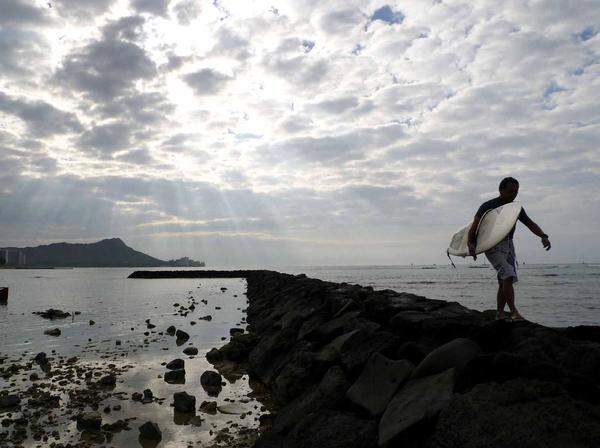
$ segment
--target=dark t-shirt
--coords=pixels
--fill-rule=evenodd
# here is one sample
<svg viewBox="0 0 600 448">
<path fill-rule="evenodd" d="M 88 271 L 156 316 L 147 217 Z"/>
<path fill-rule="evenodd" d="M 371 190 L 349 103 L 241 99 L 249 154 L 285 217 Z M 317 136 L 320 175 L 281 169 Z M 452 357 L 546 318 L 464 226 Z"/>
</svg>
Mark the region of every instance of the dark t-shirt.
<svg viewBox="0 0 600 448">
<path fill-rule="evenodd" d="M 475 215 L 475 216 L 481 218 L 486 211 L 499 207 L 508 203 L 509 202 L 504 202 L 498 197 L 493 199 L 492 199 L 485 202 L 480 206 Z M 517 219 L 527 225 L 531 220 L 528 216 L 523 207 Z M 516 224 L 515 224 L 508 235 L 509 239 L 513 239 L 513 235 L 514 235 Z"/>
</svg>

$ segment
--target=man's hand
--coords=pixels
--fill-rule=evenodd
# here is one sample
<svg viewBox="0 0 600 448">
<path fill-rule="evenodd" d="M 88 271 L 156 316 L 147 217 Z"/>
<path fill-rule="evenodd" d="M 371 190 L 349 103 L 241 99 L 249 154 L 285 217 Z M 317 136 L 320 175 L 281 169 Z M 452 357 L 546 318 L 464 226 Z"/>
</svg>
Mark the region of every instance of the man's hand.
<svg viewBox="0 0 600 448">
<path fill-rule="evenodd" d="M 551 247 L 551 244 L 548 237 L 543 237 L 541 240 L 544 248 L 548 251 Z"/>
<path fill-rule="evenodd" d="M 468 245 L 469 255 L 473 257 L 474 261 L 475 260 L 477 259 L 476 252 L 476 247 L 474 243 L 468 243 Z"/>
</svg>

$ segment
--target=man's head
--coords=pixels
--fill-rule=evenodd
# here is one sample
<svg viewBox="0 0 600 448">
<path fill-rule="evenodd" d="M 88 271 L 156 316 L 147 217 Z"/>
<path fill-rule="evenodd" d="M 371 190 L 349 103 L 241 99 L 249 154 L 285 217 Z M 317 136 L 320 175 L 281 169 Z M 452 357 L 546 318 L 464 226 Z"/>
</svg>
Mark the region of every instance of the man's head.
<svg viewBox="0 0 600 448">
<path fill-rule="evenodd" d="M 499 187 L 500 197 L 504 200 L 511 202 L 515 199 L 518 193 L 519 187 L 519 182 L 515 178 L 511 177 L 506 177 L 500 182 Z"/>
</svg>

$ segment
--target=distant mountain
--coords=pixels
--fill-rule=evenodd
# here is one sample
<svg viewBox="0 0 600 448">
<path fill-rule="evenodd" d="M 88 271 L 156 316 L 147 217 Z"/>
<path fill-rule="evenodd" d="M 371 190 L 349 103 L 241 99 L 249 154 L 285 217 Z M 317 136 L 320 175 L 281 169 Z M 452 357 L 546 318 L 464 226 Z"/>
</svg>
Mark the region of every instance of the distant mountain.
<svg viewBox="0 0 600 448">
<path fill-rule="evenodd" d="M 176 260 L 164 261 L 135 250 L 129 247 L 119 238 L 111 238 L 88 244 L 57 243 L 35 247 L 15 248 L 0 248 L 0 258 L 4 259 L 6 266 L 33 267 L 150 267 L 173 266 L 186 266 L 182 259 L 188 262 L 187 266 L 205 266 L 203 262 L 195 262 L 187 258 Z"/>
</svg>

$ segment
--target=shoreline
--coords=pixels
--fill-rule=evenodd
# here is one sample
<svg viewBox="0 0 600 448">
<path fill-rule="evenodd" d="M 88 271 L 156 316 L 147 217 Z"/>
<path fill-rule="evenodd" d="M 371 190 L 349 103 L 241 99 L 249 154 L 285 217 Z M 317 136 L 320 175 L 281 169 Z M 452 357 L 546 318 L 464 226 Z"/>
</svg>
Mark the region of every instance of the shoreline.
<svg viewBox="0 0 600 448">
<path fill-rule="evenodd" d="M 250 270 L 246 271 L 219 271 L 218 275 L 243 275 L 246 279 L 249 305 L 247 310 L 248 332 L 245 336 L 233 335 L 227 345 L 208 354 L 213 358 L 247 365 L 248 371 L 266 385 L 279 408 L 270 431 L 263 431 L 256 444 L 256 448 L 325 446 L 332 447 L 419 446 L 430 448 L 496 446 L 554 446 L 592 447 L 600 445 L 600 393 L 597 372 L 600 367 L 600 326 L 552 328 L 529 322 L 494 321 L 493 311 L 475 312 L 455 302 L 447 302 L 399 292 L 325 281 L 271 271 Z M 144 274 L 134 273 L 131 278 L 174 278 L 182 273 L 153 271 Z M 211 276 L 211 271 L 200 271 L 197 275 Z M 186 270 L 185 277 L 196 274 Z"/>
</svg>

